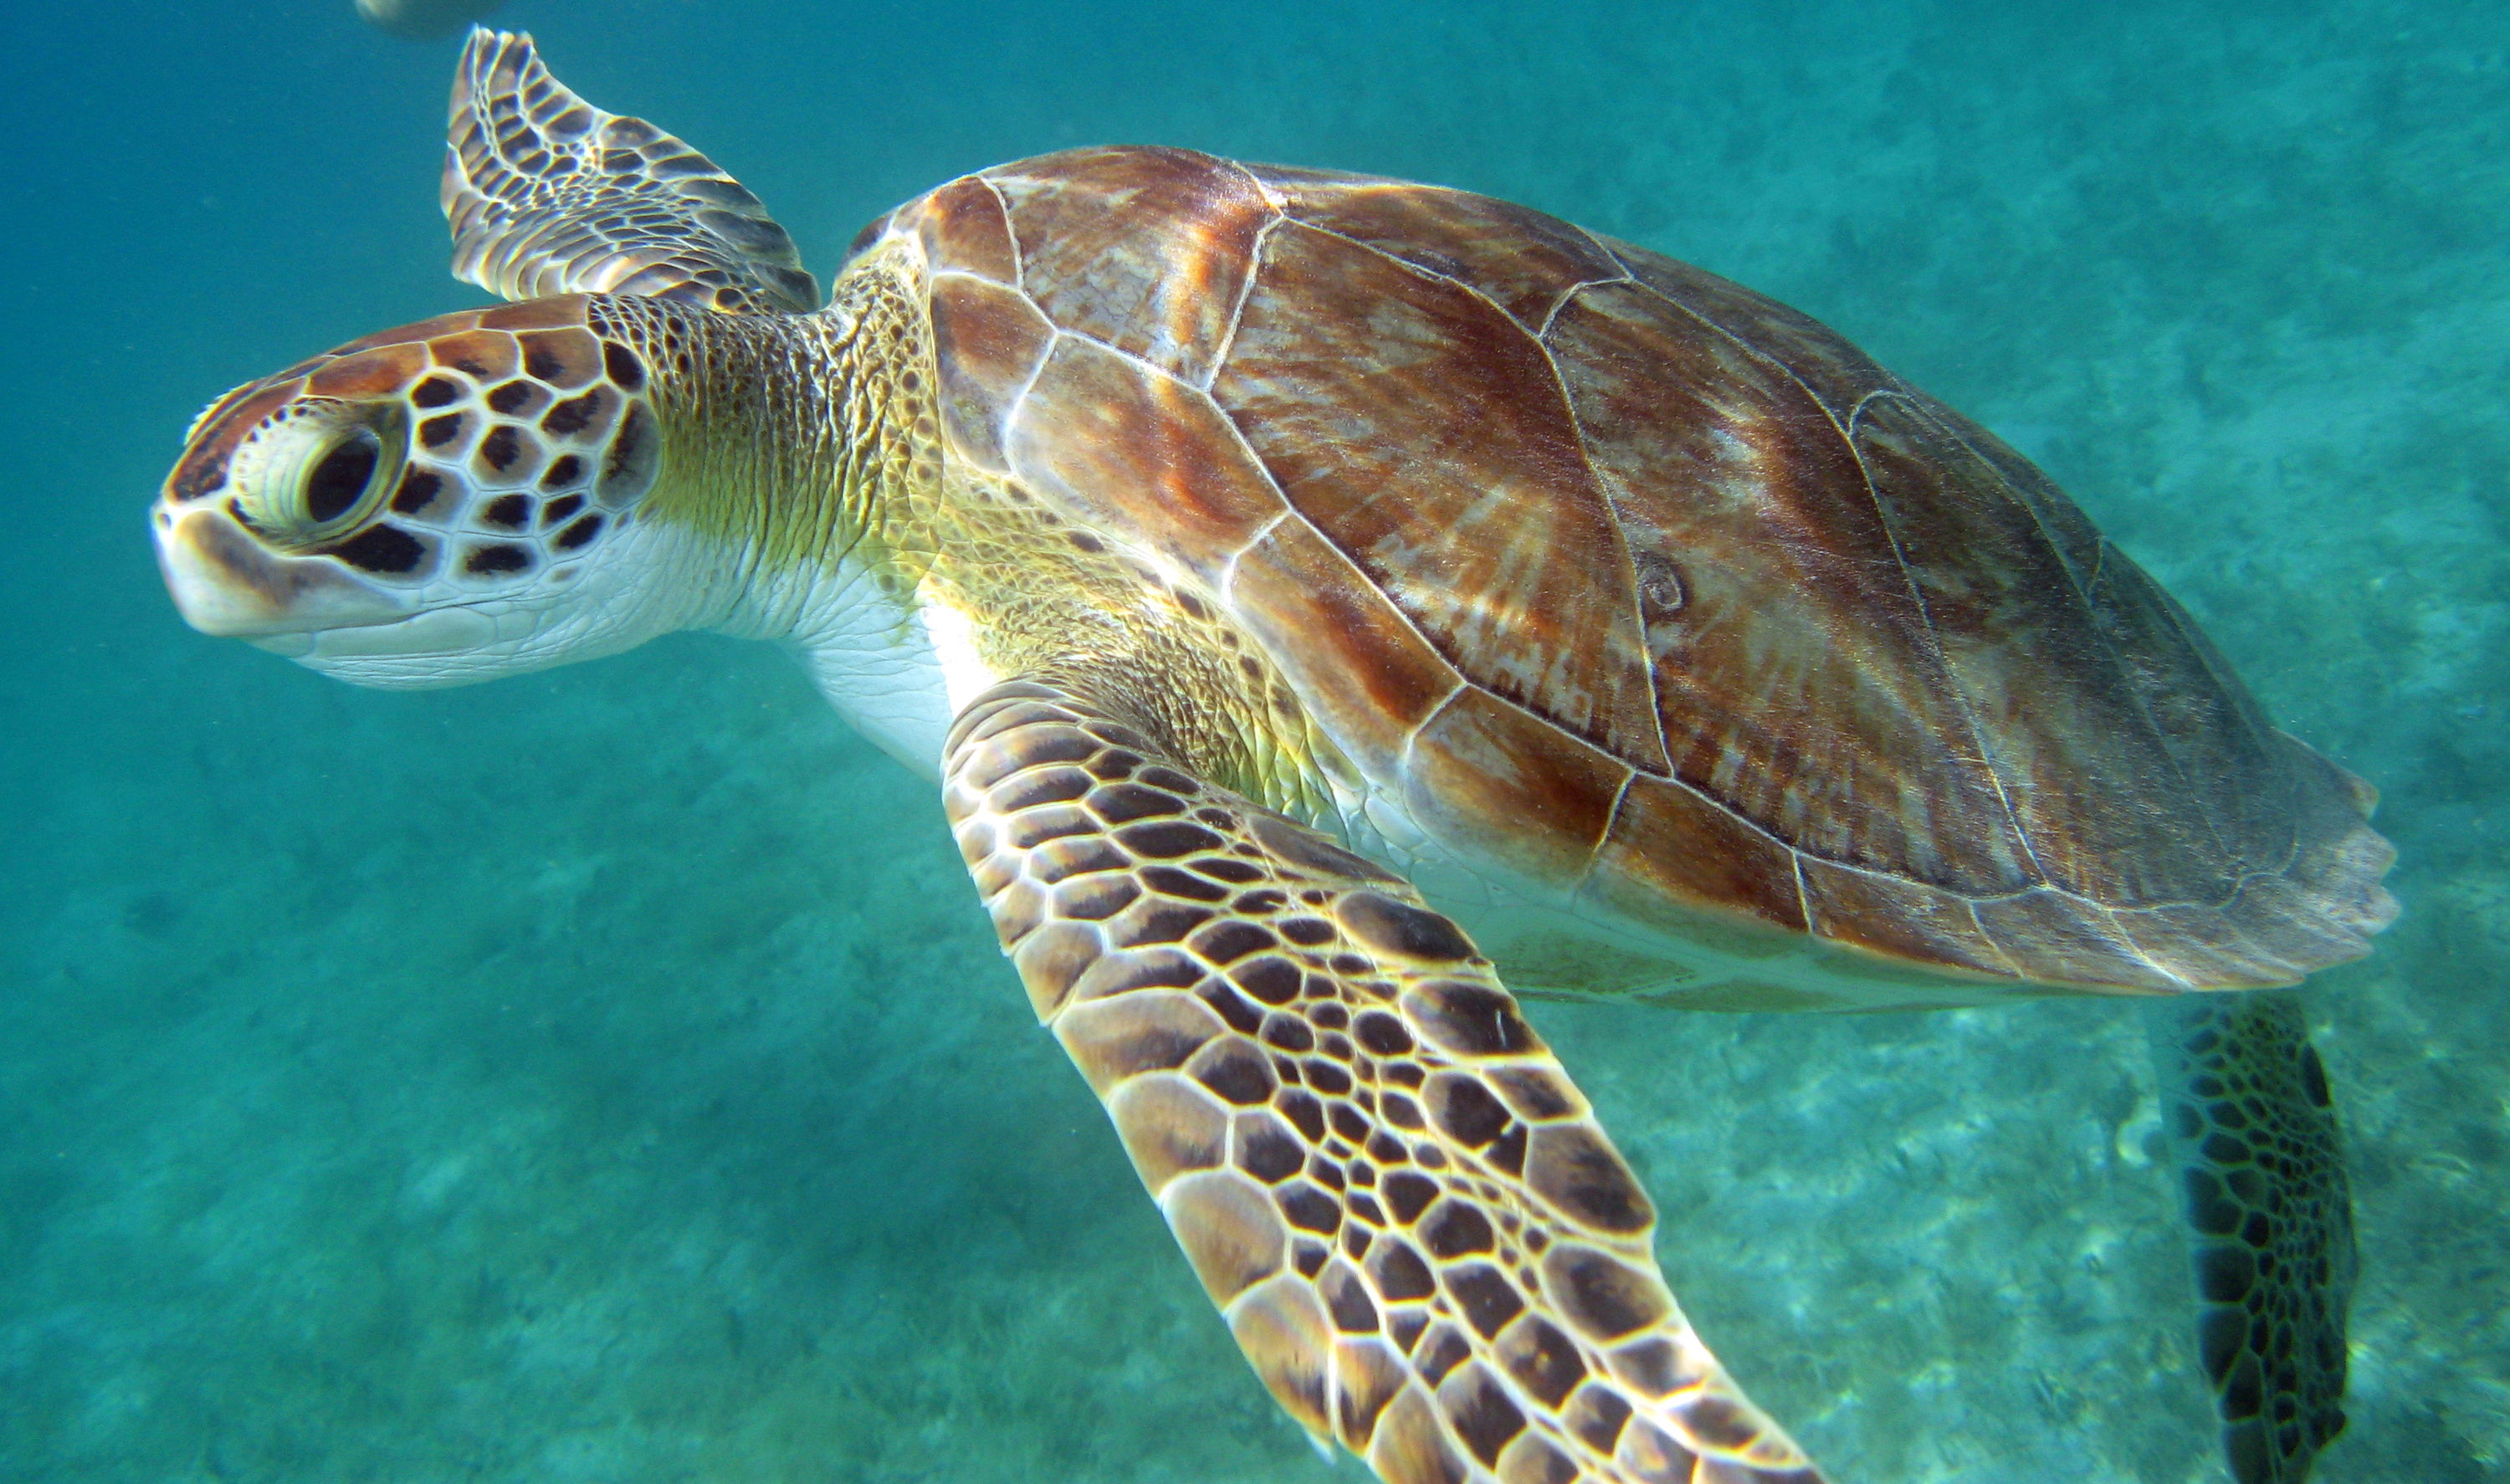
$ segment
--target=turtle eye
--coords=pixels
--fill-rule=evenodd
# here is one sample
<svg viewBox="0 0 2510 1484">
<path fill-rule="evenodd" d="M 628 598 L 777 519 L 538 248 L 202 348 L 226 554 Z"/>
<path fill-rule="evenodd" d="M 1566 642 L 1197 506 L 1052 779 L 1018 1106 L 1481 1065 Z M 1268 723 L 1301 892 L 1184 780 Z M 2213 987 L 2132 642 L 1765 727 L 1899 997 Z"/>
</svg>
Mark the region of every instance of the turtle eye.
<svg viewBox="0 0 2510 1484">
<path fill-rule="evenodd" d="M 230 475 L 239 513 L 266 540 L 285 548 L 306 550 L 332 543 L 351 533 L 377 512 L 405 461 L 405 420 L 389 407 L 306 399 L 280 410 L 239 451 Z"/>
<path fill-rule="evenodd" d="M 380 442 L 371 431 L 360 429 L 316 461 L 306 476 L 302 497 L 305 513 L 314 524 L 329 525 L 358 509 L 371 489 L 381 456 Z"/>
</svg>

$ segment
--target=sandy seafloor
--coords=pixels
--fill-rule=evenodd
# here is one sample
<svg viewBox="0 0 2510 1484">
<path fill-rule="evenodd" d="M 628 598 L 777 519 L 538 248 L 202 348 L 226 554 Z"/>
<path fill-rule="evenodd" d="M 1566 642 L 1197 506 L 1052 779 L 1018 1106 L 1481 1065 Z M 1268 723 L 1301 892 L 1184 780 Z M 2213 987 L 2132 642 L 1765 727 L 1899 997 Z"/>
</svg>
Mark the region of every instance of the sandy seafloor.
<svg viewBox="0 0 2510 1484">
<path fill-rule="evenodd" d="M 436 133 L 453 48 L 389 42 L 322 4 L 110 2 L 8 19 L 0 514 L 0 1480 L 1312 1481 L 1332 1477 L 1237 1359 L 1079 1080 L 1028 1020 L 923 785 L 845 732 L 778 654 L 706 637 L 468 692 L 363 694 L 179 626 L 145 552 L 141 514 L 193 409 L 226 386 L 364 330 L 477 300 L 442 278 Z M 2510 1479 L 2510 10 L 2496 3 L 1697 6 L 1090 7 L 514 0 L 574 86 L 689 136 L 759 190 L 824 272 L 861 219 L 960 170 L 1084 141 L 1137 140 L 1431 179 L 1513 197 L 1716 269 L 1810 310 L 2035 455 L 2204 620 L 2282 723 L 2382 785 L 2405 914 L 2374 960 L 2322 976 L 2313 1001 L 2352 1144 L 2362 1246 L 2351 1431 L 2323 1464 L 2327 1484 Z M 1995 1011 L 1823 1020 L 1540 1006 L 1536 1013 L 1649 1181 L 1674 1287 L 1739 1377 L 1846 1483 L 2218 1480 L 2140 1029 L 2122 1006 L 2072 1001 Z"/>
</svg>

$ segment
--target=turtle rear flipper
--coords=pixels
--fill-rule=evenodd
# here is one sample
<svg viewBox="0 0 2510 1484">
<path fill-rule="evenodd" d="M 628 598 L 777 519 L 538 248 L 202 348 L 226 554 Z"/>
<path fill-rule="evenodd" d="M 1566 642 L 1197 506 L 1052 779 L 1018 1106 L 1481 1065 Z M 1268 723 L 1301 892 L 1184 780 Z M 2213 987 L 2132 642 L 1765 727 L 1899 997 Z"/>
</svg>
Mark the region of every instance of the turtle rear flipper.
<svg viewBox="0 0 2510 1484">
<path fill-rule="evenodd" d="M 607 113 L 571 93 L 539 59 L 530 36 L 473 28 L 451 95 L 441 203 L 454 238 L 454 276 L 517 301 L 572 291 L 652 295 L 733 313 L 810 313 L 818 307 L 818 290 L 790 239 L 756 197 L 701 153 L 643 120 Z"/>
<path fill-rule="evenodd" d="M 2221 1419 L 2229 1470 L 2238 1484 L 2302 1484 L 2319 1451 L 2341 1433 L 2347 1362 L 2346 1321 L 2356 1265 L 2349 1189 L 2330 1088 L 2296 995 L 2287 991 L 2193 995 L 2153 1005 L 2148 1015 L 2171 1140 L 2180 1162 L 2200 1309 L 2199 1354 Z"/>
<path fill-rule="evenodd" d="M 1575 1088 L 1468 939 L 1401 880 L 1290 820 L 1189 776 L 1109 710 L 1060 687 L 1014 681 L 987 690 L 961 713 L 946 746 L 945 804 L 970 868 L 1037 1009 L 1105 1102 L 1137 1168 L 1245 1353 L 1275 1397 L 1316 1439 L 1337 1438 L 1392 1484 L 1471 1478 L 1818 1484 L 1807 1458 L 1730 1379 L 1676 1307 L 1652 1255 L 1653 1206 Z"/>
</svg>

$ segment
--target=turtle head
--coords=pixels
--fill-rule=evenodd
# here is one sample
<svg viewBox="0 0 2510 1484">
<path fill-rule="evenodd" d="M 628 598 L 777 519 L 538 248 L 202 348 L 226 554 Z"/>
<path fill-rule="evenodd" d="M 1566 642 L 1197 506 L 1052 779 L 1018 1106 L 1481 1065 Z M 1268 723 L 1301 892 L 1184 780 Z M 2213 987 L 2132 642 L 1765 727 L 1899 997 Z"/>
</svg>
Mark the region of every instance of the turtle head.
<svg viewBox="0 0 2510 1484">
<path fill-rule="evenodd" d="M 151 515 L 165 579 L 188 623 L 206 633 L 234 635 L 353 682 L 400 688 L 455 684 L 618 651 L 680 624 L 648 570 L 637 515 L 662 465 L 663 438 L 644 357 L 597 331 L 587 296 L 569 295 L 439 318 L 367 337 L 227 394 L 200 416 Z"/>
</svg>

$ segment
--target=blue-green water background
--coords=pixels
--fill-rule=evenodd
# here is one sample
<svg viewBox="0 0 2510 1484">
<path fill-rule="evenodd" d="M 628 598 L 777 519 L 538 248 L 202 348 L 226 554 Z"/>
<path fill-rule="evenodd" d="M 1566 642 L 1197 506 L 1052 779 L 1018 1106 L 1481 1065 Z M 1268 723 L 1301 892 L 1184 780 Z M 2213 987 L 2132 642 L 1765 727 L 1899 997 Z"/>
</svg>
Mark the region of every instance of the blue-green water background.
<svg viewBox="0 0 2510 1484">
<path fill-rule="evenodd" d="M 344 0 L 104 2 L 0 19 L 0 1480 L 1321 1480 L 1329 1475 L 1244 1371 L 1078 1080 L 1027 1019 L 923 786 L 846 733 L 776 654 L 704 637 L 468 692 L 364 694 L 182 628 L 157 586 L 140 516 L 192 411 L 223 388 L 343 338 L 457 305 L 433 195 L 452 44 L 404 45 L 361 27 Z M 2322 976 L 2314 1005 L 2352 1137 L 2362 1243 L 2352 1430 L 2324 1465 L 2330 1483 L 2510 1478 L 2510 9 L 2491 3 L 1626 5 L 875 5 L 514 0 L 564 78 L 596 101 L 681 132 L 759 190 L 824 273 L 861 220 L 957 171 L 1082 141 L 1152 141 L 1448 182 L 1520 200 L 1721 271 L 1809 310 L 2034 454 L 2202 618 L 2282 723 L 2380 783 L 2406 914 L 2373 961 Z M 2140 1032 L 2119 1006 L 2076 1001 L 1992 1012 L 1815 1021 L 1541 1007 L 1540 1017 L 1660 1200 L 1667 1272 L 1713 1345 L 1844 1481 L 2215 1479 Z"/>
</svg>

